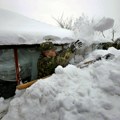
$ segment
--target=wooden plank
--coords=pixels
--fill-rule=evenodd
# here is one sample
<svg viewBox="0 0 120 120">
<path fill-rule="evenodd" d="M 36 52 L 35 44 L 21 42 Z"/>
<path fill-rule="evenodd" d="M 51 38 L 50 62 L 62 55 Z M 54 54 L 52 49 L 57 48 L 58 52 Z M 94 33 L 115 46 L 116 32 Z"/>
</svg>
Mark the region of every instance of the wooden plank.
<svg viewBox="0 0 120 120">
<path fill-rule="evenodd" d="M 17 49 L 22 48 L 30 48 L 39 47 L 39 44 L 23 44 L 19 45 L 0 45 L 0 49 L 10 49 L 19 48 Z"/>
<path fill-rule="evenodd" d="M 25 89 L 29 87 L 33 84 L 39 80 L 40 80 L 50 77 L 51 75 L 44 77 L 37 80 L 33 80 L 29 82 L 22 84 L 21 84 L 17 86 L 16 85 L 16 89 L 20 90 Z"/>
<path fill-rule="evenodd" d="M 20 90 L 25 89 L 29 87 L 37 81 L 38 80 L 34 80 L 23 84 L 21 84 L 17 86 L 16 85 L 16 89 Z"/>
</svg>

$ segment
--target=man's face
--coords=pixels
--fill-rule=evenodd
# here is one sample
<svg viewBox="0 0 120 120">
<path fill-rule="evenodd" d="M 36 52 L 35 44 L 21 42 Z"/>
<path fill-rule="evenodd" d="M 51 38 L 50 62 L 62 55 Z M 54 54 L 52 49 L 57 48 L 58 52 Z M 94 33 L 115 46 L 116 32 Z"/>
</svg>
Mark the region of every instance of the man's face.
<svg viewBox="0 0 120 120">
<path fill-rule="evenodd" d="M 45 50 L 43 54 L 47 57 L 55 57 L 56 55 L 56 51 L 54 50 L 47 50 L 46 52 Z"/>
</svg>

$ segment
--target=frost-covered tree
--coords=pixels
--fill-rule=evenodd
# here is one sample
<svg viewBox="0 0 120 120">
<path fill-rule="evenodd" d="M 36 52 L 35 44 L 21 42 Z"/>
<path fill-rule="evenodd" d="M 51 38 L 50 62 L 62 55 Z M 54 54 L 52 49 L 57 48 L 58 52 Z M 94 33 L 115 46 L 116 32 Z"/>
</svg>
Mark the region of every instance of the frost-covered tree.
<svg viewBox="0 0 120 120">
<path fill-rule="evenodd" d="M 115 24 L 112 29 L 111 31 L 112 37 L 111 41 L 112 40 L 114 43 L 115 41 L 115 36 L 120 30 L 120 25 L 116 24 Z"/>
<path fill-rule="evenodd" d="M 75 21 L 73 26 L 73 30 L 75 34 L 76 38 L 81 40 L 84 39 L 84 42 L 90 42 L 91 38 L 92 40 L 94 36 L 94 28 L 93 30 L 94 20 L 93 19 L 91 20 L 86 16 L 84 14 L 77 19 Z"/>
<path fill-rule="evenodd" d="M 83 15 L 76 19 L 73 25 L 72 29 L 74 32 L 76 39 L 79 39 L 83 44 L 84 45 L 80 48 L 81 49 L 77 51 L 78 54 L 83 56 L 84 58 L 86 54 L 91 51 L 90 45 L 92 44 L 92 40 L 94 39 L 94 31 L 93 27 L 94 23 L 94 19 L 89 19 L 89 17 L 83 14 Z"/>
<path fill-rule="evenodd" d="M 103 17 L 98 23 L 93 26 L 95 27 L 93 27 L 95 31 L 101 32 L 104 38 L 105 38 L 104 31 L 105 31 L 112 28 L 114 25 L 114 20 L 111 18 L 107 18 Z M 114 36 L 114 32 L 115 32 L 113 29 L 113 34 Z"/>
</svg>

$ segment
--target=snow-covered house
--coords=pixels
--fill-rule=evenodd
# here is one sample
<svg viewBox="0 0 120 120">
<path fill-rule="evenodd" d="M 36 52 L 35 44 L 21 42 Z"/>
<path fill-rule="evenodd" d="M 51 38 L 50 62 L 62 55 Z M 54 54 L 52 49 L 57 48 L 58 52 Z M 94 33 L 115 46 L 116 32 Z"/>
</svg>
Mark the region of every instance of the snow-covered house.
<svg viewBox="0 0 120 120">
<path fill-rule="evenodd" d="M 73 32 L 68 30 L 52 26 L 53 25 L 46 24 L 39 21 L 34 20 L 21 15 L 13 12 L 1 9 L 0 10 L 0 80 L 9 81 L 15 81 L 15 78 L 19 84 L 20 80 L 20 73 L 22 79 L 26 78 L 30 76 L 33 77 L 30 79 L 36 79 L 36 63 L 39 56 L 39 51 L 36 51 L 35 47 L 41 43 L 46 41 L 47 40 L 53 40 L 51 41 L 55 44 L 62 44 L 69 43 L 74 41 L 74 36 Z M 31 66 L 29 65 L 30 63 L 31 65 Z M 33 70 L 31 69 L 34 68 Z"/>
</svg>

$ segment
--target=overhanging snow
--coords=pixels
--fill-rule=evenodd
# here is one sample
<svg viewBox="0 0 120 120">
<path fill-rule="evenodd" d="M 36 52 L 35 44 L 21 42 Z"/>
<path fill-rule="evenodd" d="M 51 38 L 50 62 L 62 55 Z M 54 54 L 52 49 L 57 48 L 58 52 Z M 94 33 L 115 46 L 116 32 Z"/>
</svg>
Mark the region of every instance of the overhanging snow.
<svg viewBox="0 0 120 120">
<path fill-rule="evenodd" d="M 72 31 L 56 27 L 53 26 L 48 24 L 43 23 L 39 21 L 34 20 L 21 15 L 13 12 L 1 9 L 0 10 L 0 45 L 12 45 L 29 44 L 38 44 L 44 41 L 46 36 L 52 36 L 52 40 L 56 43 L 68 43 L 74 41 L 74 35 Z M 51 40 L 51 37 L 50 38 Z"/>
</svg>

